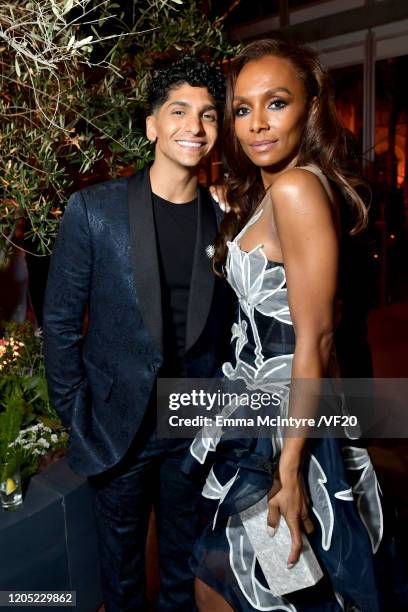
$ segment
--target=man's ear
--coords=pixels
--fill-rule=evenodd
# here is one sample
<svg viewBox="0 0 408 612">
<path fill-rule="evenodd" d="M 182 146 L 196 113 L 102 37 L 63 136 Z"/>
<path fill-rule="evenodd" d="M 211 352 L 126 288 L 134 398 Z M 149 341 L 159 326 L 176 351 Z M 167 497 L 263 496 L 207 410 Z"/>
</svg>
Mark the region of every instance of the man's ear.
<svg viewBox="0 0 408 612">
<path fill-rule="evenodd" d="M 152 115 L 148 115 L 146 118 L 146 133 L 148 140 L 152 143 L 156 142 L 157 137 L 156 124 L 156 120 L 153 114 Z"/>
</svg>

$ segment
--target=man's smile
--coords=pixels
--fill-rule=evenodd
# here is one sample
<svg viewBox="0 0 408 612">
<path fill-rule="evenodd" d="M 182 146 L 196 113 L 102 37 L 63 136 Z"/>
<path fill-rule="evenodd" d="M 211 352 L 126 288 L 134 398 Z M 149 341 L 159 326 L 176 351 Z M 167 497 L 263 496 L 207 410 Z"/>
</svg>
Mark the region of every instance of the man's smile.
<svg viewBox="0 0 408 612">
<path fill-rule="evenodd" d="M 192 149 L 197 149 L 197 150 L 201 148 L 205 145 L 205 142 L 200 141 L 182 140 L 176 140 L 177 144 L 184 147 Z"/>
</svg>

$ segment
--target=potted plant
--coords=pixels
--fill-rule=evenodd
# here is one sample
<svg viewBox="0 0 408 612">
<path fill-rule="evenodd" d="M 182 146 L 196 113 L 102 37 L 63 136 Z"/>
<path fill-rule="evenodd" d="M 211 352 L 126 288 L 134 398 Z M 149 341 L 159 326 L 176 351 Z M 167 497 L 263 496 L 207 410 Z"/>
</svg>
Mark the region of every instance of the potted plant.
<svg viewBox="0 0 408 612">
<path fill-rule="evenodd" d="M 21 325 L 10 323 L 3 327 L 3 336 L 0 340 L 0 500 L 5 509 L 15 509 L 22 504 L 21 482 L 36 473 L 45 462 L 45 457 L 49 461 L 55 453 L 60 454 L 66 445 L 68 434 L 49 402 L 44 367 L 41 332 L 29 323 Z"/>
</svg>

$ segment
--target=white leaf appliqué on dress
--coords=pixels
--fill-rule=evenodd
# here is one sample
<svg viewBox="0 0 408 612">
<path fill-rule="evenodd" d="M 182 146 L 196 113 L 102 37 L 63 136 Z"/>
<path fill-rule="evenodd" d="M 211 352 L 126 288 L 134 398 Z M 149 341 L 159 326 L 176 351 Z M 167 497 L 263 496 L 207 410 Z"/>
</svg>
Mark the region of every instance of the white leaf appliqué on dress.
<svg viewBox="0 0 408 612">
<path fill-rule="evenodd" d="M 357 499 L 357 506 L 360 517 L 367 530 L 370 539 L 373 553 L 376 553 L 382 540 L 383 530 L 383 515 L 381 503 L 379 486 L 373 466 L 367 450 L 363 448 L 347 446 L 343 448 L 346 469 L 352 471 L 362 471 L 360 478 L 353 487 L 353 492 Z"/>
</svg>

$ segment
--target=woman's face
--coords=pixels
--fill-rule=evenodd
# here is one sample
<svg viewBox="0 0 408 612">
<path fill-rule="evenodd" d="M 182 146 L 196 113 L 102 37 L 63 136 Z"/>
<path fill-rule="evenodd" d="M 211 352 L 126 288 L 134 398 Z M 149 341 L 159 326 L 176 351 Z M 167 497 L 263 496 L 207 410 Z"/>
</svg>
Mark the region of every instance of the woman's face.
<svg viewBox="0 0 408 612">
<path fill-rule="evenodd" d="M 253 163 L 260 168 L 265 182 L 269 173 L 274 174 L 283 170 L 287 167 L 295 165 L 302 132 L 307 116 L 307 99 L 304 85 L 289 60 L 273 56 L 266 56 L 258 60 L 251 61 L 243 67 L 237 78 L 233 101 L 233 107 L 235 118 L 235 132 L 244 152 Z"/>
</svg>

